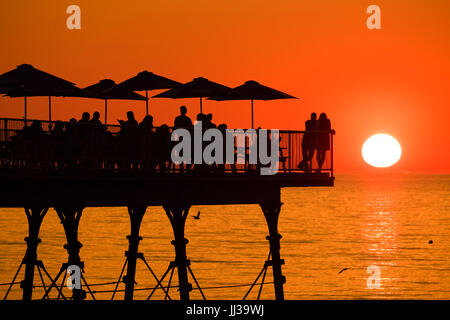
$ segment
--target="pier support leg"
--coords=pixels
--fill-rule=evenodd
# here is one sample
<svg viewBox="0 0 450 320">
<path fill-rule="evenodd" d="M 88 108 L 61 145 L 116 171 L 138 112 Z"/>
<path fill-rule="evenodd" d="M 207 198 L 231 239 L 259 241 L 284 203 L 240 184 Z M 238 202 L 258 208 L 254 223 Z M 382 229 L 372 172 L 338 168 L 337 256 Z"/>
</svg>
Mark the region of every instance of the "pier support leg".
<svg viewBox="0 0 450 320">
<path fill-rule="evenodd" d="M 48 276 L 49 276 L 42 263 L 42 261 L 37 260 L 37 247 L 41 240 L 38 237 L 41 224 L 49 208 L 25 208 L 25 212 L 27 217 L 29 229 L 29 236 L 24 238 L 27 244 L 27 249 L 24 257 L 14 276 L 12 281 L 3 299 L 6 300 L 13 285 L 14 285 L 18 275 L 23 265 L 25 265 L 25 269 L 24 280 L 21 281 L 20 285 L 23 290 L 23 300 L 28 301 L 32 299 L 32 295 L 34 278 L 35 267 L 37 266 L 43 285 L 45 286 L 40 267 Z"/>
<path fill-rule="evenodd" d="M 278 201 L 269 201 L 260 203 L 263 212 L 269 229 L 269 234 L 266 238 L 269 242 L 272 259 L 268 262 L 272 265 L 274 282 L 275 296 L 275 300 L 284 300 L 284 296 L 283 285 L 286 281 L 285 277 L 282 274 L 282 270 L 281 268 L 284 263 L 284 259 L 280 259 L 280 240 L 282 237 L 278 232 L 278 220 L 281 207 L 282 203 Z"/>
<path fill-rule="evenodd" d="M 190 300 L 190 292 L 192 289 L 192 285 L 188 281 L 188 270 L 190 263 L 186 255 L 186 247 L 188 240 L 184 236 L 186 218 L 190 209 L 190 205 L 164 205 L 163 207 L 169 219 L 173 229 L 175 239 L 171 242 L 175 248 L 175 263 L 178 269 L 180 300 Z"/>
<path fill-rule="evenodd" d="M 41 224 L 49 208 L 25 208 L 25 212 L 27 216 L 29 229 L 29 235 L 25 239 L 27 244 L 27 248 L 25 256 L 23 260 L 23 264 L 25 264 L 25 272 L 24 279 L 21 284 L 23 291 L 23 300 L 32 300 L 32 295 L 34 276 L 35 267 L 37 263 L 37 247 L 41 240 L 37 237 L 39 233 Z"/>
<path fill-rule="evenodd" d="M 68 253 L 68 263 L 63 265 L 59 274 L 55 279 L 55 283 L 62 272 L 66 272 L 68 266 L 73 265 L 78 266 L 81 272 L 80 276 L 85 283 L 88 288 L 89 289 L 83 276 L 84 264 L 83 260 L 82 262 L 79 254 L 82 244 L 78 240 L 78 231 L 79 223 L 82 213 L 83 207 L 66 207 L 62 208 L 55 208 L 62 225 L 63 225 L 67 241 L 68 242 L 64 246 Z M 85 292 L 82 288 L 78 289 L 74 288 L 72 291 L 72 296 L 73 300 L 84 300 L 86 296 Z"/>
<path fill-rule="evenodd" d="M 128 207 L 129 217 L 130 215 L 131 233 L 127 238 L 129 241 L 129 247 L 125 254 L 127 258 L 127 273 L 123 278 L 125 285 L 125 300 L 133 300 L 133 295 L 134 291 L 136 268 L 136 263 L 138 256 L 138 248 L 139 242 L 143 239 L 139 235 L 140 226 L 147 207 L 145 205 L 141 207 Z"/>
</svg>

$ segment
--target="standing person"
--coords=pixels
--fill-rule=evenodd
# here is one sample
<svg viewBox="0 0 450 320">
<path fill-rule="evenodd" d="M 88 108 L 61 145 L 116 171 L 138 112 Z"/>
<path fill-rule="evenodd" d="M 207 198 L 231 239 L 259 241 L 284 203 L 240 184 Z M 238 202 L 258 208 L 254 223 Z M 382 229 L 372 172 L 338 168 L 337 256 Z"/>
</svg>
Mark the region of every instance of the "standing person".
<svg viewBox="0 0 450 320">
<path fill-rule="evenodd" d="M 93 114 L 93 117 L 89 120 L 89 124 L 90 123 L 94 125 L 99 125 L 99 126 L 103 124 L 101 123 L 100 118 L 100 113 L 97 111 L 96 110 Z"/>
<path fill-rule="evenodd" d="M 216 126 L 212 121 L 213 117 L 214 116 L 210 113 L 205 116 L 205 122 L 204 127 L 205 129 L 216 128 Z"/>
<path fill-rule="evenodd" d="M 193 133 L 193 125 L 191 119 L 186 115 L 187 111 L 187 110 L 186 106 L 180 106 L 180 115 L 175 118 L 174 123 L 174 130 L 181 128 L 183 129 L 187 129 L 192 135 Z M 184 172 L 184 163 L 179 163 L 180 172 Z M 191 164 L 186 164 L 186 172 L 191 168 Z"/>
<path fill-rule="evenodd" d="M 139 145 L 138 150 L 139 160 L 141 163 L 141 167 L 147 170 L 153 171 L 155 167 L 156 163 L 156 155 L 157 155 L 155 134 L 153 131 L 153 117 L 150 115 L 146 115 L 139 125 Z"/>
<path fill-rule="evenodd" d="M 309 172 L 311 168 L 310 162 L 313 157 L 316 147 L 316 143 L 315 132 L 313 132 L 317 130 L 317 113 L 313 112 L 310 119 L 305 122 L 305 132 L 303 136 L 302 143 L 302 151 L 303 159 L 298 166 L 298 167 L 306 172 Z"/>
<path fill-rule="evenodd" d="M 80 164 L 83 168 L 89 165 L 88 160 L 90 153 L 90 145 L 91 147 L 93 133 L 92 132 L 92 127 L 90 124 L 91 115 L 87 112 L 83 112 L 80 120 L 78 120 L 77 125 L 78 136 L 79 140 L 77 142 L 77 156 Z"/>
<path fill-rule="evenodd" d="M 150 115 L 146 115 L 143 119 L 139 125 L 139 129 L 140 128 L 145 131 L 151 131 L 153 128 L 153 117 Z"/>
<path fill-rule="evenodd" d="M 138 123 L 136 119 L 135 118 L 133 111 L 128 111 L 127 114 L 127 121 L 125 121 L 125 124 L 129 126 L 138 126 Z"/>
<path fill-rule="evenodd" d="M 192 123 L 191 119 L 187 116 L 186 117 L 187 110 L 186 106 L 181 106 L 180 109 L 180 115 L 175 118 L 174 123 L 174 128 L 183 128 L 188 129 L 192 127 Z"/>
<path fill-rule="evenodd" d="M 156 161 L 159 167 L 160 173 L 167 173 L 171 166 L 171 146 L 172 146 L 170 129 L 166 124 L 162 124 L 161 126 L 157 128 L 155 134 L 157 146 L 157 152 Z"/>
<path fill-rule="evenodd" d="M 318 120 L 317 127 L 318 132 L 317 135 L 317 139 L 316 143 L 317 147 L 317 156 L 316 154 L 318 165 L 318 172 L 320 172 L 326 157 L 327 150 L 330 150 L 330 144 L 331 122 L 327 117 L 325 113 L 321 113 Z"/>
<path fill-rule="evenodd" d="M 89 127 L 90 115 L 88 112 L 84 112 L 82 113 L 82 117 L 78 122 L 78 126 L 80 133 L 80 137 L 85 140 L 88 135 Z"/>
<path fill-rule="evenodd" d="M 121 156 L 124 160 L 122 166 L 129 169 L 137 167 L 138 143 L 139 139 L 139 134 L 138 123 L 134 116 L 134 113 L 131 111 L 127 111 L 127 121 L 119 120 L 121 127 L 118 137 L 119 137 L 119 147 Z"/>
<path fill-rule="evenodd" d="M 79 123 L 89 123 L 90 118 L 90 114 L 88 112 L 83 112 L 82 114 L 82 118 L 77 122 Z"/>
</svg>

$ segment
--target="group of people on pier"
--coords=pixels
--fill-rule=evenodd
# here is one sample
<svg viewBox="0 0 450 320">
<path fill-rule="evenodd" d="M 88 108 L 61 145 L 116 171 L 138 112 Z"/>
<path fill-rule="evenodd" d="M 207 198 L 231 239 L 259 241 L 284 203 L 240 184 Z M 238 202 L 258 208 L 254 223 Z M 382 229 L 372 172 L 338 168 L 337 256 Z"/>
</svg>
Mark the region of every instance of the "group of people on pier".
<svg viewBox="0 0 450 320">
<path fill-rule="evenodd" d="M 77 168 L 141 169 L 164 173 L 176 168 L 171 159 L 172 148 L 175 142 L 171 138 L 171 128 L 165 124 L 154 128 L 152 115 L 146 115 L 140 123 L 136 120 L 133 111 L 127 111 L 127 120 L 119 120 L 120 126 L 107 126 L 100 121 L 100 112 L 94 112 L 92 116 L 87 112 L 83 113 L 80 120 L 73 118 L 67 122 L 57 121 L 49 124 L 45 131 L 41 120 L 25 121 L 25 126 L 6 138 L 9 142 L 1 148 L 2 166 L 32 168 Z M 323 112 L 318 118 L 314 112 L 305 124 L 305 131 L 302 141 L 302 160 L 298 166 L 302 171 L 310 172 L 312 168 L 311 164 L 315 151 L 319 173 L 324 163 L 326 153 L 330 148 L 330 141 L 331 123 Z M 174 119 L 173 130 L 181 128 L 191 131 L 200 122 L 203 130 L 217 128 L 225 135 L 227 124 L 214 125 L 212 114 L 198 113 L 195 124 L 187 115 L 187 110 L 186 106 L 180 106 L 180 114 Z M 211 172 L 224 172 L 225 165 L 210 164 L 206 165 L 188 165 L 177 165 L 177 170 L 184 171 L 199 169 Z M 281 154 L 280 162 L 287 159 Z M 230 168 L 236 170 L 235 165 Z M 245 169 L 252 169 L 250 165 Z"/>
<path fill-rule="evenodd" d="M 94 112 L 92 118 L 88 112 L 83 113 L 80 120 L 73 118 L 67 122 L 57 121 L 48 125 L 48 130 L 44 130 L 42 121 L 36 120 L 26 122 L 24 127 L 19 130 L 10 130 L 16 133 L 6 140 L 10 140 L 6 148 L 1 149 L 3 162 L 8 158 L 10 162 L 9 166 L 18 167 L 47 167 L 70 168 L 78 167 L 89 168 L 107 168 L 134 169 L 139 168 L 151 171 L 157 170 L 163 173 L 174 168 L 171 158 L 171 151 L 174 143 L 171 139 L 171 128 L 165 124 L 154 128 L 152 115 L 146 115 L 140 123 L 136 120 L 133 111 L 127 111 L 127 120 L 119 120 L 120 126 L 104 125 L 100 120 L 100 112 Z M 180 106 L 180 115 L 175 118 L 173 129 L 181 128 L 192 129 L 194 125 L 188 115 L 186 106 Z M 217 127 L 212 121 L 213 115 L 200 113 L 197 117 L 197 121 L 201 121 L 204 129 Z M 220 124 L 217 128 L 226 130 L 226 124 Z M 207 168 L 216 170 L 219 166 L 208 166 Z M 196 166 L 197 169 L 205 169 L 205 166 Z M 192 167 L 188 166 L 185 171 Z"/>
</svg>

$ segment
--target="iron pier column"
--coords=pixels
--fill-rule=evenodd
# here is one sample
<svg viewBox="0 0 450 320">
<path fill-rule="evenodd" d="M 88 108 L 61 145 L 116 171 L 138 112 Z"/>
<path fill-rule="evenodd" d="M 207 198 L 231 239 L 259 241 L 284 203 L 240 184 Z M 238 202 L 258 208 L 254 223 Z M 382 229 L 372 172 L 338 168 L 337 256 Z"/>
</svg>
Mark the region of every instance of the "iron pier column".
<svg viewBox="0 0 450 320">
<path fill-rule="evenodd" d="M 278 220 L 281 207 L 282 203 L 278 201 L 267 201 L 260 203 L 260 205 L 265 216 L 269 231 L 269 236 L 265 237 L 269 242 L 272 259 L 268 262 L 272 265 L 274 282 L 275 296 L 275 300 L 284 300 L 284 296 L 283 285 L 286 281 L 285 277 L 282 274 L 282 265 L 284 264 L 284 260 L 280 258 L 280 240 L 282 237 L 278 232 Z"/>
<path fill-rule="evenodd" d="M 133 295 L 134 291 L 136 268 L 136 263 L 138 256 L 138 248 L 139 242 L 143 238 L 139 236 L 139 232 L 142 220 L 147 208 L 145 205 L 140 207 L 128 207 L 129 216 L 130 216 L 131 233 L 127 238 L 129 241 L 129 247 L 125 254 L 127 258 L 127 274 L 123 278 L 125 285 L 125 300 L 133 300 Z"/>
<path fill-rule="evenodd" d="M 38 237 L 39 232 L 41 224 L 49 208 L 25 208 L 25 212 L 27 216 L 28 223 L 29 229 L 29 233 L 28 237 L 24 237 L 27 244 L 27 248 L 23 262 L 25 265 L 25 271 L 24 280 L 20 283 L 23 290 L 23 300 L 31 300 L 32 296 L 34 276 L 35 267 L 37 263 L 37 249 L 38 245 L 41 241 Z"/>
<path fill-rule="evenodd" d="M 175 263 L 178 269 L 179 286 L 180 294 L 180 300 L 190 300 L 190 292 L 192 289 L 192 285 L 188 281 L 188 273 L 187 269 L 190 263 L 186 255 L 186 247 L 188 240 L 184 236 L 186 218 L 190 209 L 190 205 L 164 205 L 163 207 L 169 219 L 173 229 L 175 239 L 171 242 L 175 248 Z"/>
<path fill-rule="evenodd" d="M 61 271 L 66 272 L 68 266 L 75 265 L 79 267 L 81 272 L 83 272 L 84 266 L 84 262 L 81 261 L 79 253 L 82 245 L 78 240 L 78 231 L 79 223 L 82 213 L 83 207 L 61 207 L 55 208 L 62 225 L 63 225 L 67 241 L 68 242 L 64 246 L 68 253 L 68 263 L 63 265 Z M 85 290 L 73 288 L 72 292 L 72 296 L 73 300 L 84 300 L 86 296 Z"/>
</svg>

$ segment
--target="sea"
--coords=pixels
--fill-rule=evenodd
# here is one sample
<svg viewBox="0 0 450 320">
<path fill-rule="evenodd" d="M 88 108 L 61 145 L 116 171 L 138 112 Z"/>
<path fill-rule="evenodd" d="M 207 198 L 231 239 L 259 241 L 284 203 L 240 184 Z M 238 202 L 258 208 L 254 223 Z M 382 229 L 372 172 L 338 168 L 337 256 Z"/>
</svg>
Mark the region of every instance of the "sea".
<svg viewBox="0 0 450 320">
<path fill-rule="evenodd" d="M 281 235 L 281 256 L 285 261 L 282 270 L 286 280 L 284 287 L 285 299 L 450 299 L 450 175 L 427 175 L 407 174 L 388 176 L 341 175 L 336 175 L 335 187 L 284 188 L 281 195 L 283 203 L 279 221 L 279 231 Z M 186 224 L 187 255 L 191 262 L 190 266 L 197 282 L 189 274 L 189 281 L 193 287 L 191 299 L 202 299 L 200 287 L 207 299 L 223 299 L 242 300 L 262 270 L 269 254 L 268 231 L 260 206 L 254 205 L 227 205 L 223 206 L 195 206 L 191 208 Z M 116 286 L 115 300 L 124 299 L 124 283 L 117 283 L 124 263 L 130 229 L 127 208 L 118 207 L 86 208 L 81 218 L 79 229 L 79 240 L 83 245 L 80 254 L 85 265 L 84 276 L 96 299 L 111 299 Z M 149 207 L 143 219 L 139 249 L 156 277 L 160 279 L 174 259 L 173 233 L 168 219 L 162 207 Z M 0 216 L 0 298 L 3 298 L 23 258 L 26 247 L 24 240 L 28 226 L 24 209 L 1 209 Z M 55 210 L 50 208 L 41 227 L 38 256 L 53 279 L 58 273 L 62 264 L 67 261 L 67 254 L 63 246 L 67 241 Z M 142 260 L 137 261 L 135 299 L 146 299 L 158 282 Z M 261 290 L 262 275 L 246 299 L 256 299 L 260 290 L 260 299 L 274 299 L 272 270 L 268 267 Z M 33 299 L 41 299 L 44 291 L 41 277 L 36 269 Z M 178 280 L 176 269 L 171 277 L 170 299 L 179 299 Z M 14 284 L 7 299 L 21 299 L 21 290 L 19 284 Z M 150 299 L 165 299 L 164 293 L 158 288 Z M 167 287 L 171 274 L 170 270 L 162 283 Z M 53 288 L 49 298 L 56 299 L 59 293 Z M 70 290 L 63 285 L 63 294 L 70 298 Z M 15 282 L 23 279 L 23 266 Z M 44 285 L 48 286 L 50 281 L 43 272 Z M 200 212 L 200 219 L 192 218 Z"/>
</svg>

